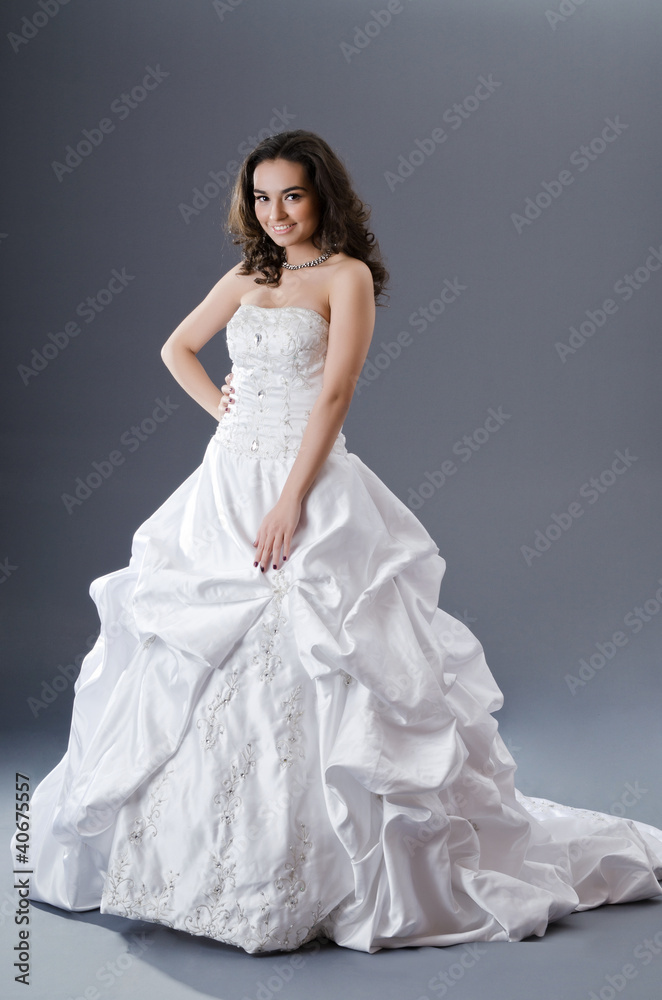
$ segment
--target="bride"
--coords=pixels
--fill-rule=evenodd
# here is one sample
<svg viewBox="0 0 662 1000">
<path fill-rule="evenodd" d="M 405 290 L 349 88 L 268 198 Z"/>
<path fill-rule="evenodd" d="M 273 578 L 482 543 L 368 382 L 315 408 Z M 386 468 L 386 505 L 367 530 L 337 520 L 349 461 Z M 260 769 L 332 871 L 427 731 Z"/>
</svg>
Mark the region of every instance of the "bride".
<svg viewBox="0 0 662 1000">
<path fill-rule="evenodd" d="M 174 378 L 218 422 L 201 464 L 135 532 L 129 565 L 91 582 L 102 629 L 76 680 L 69 749 L 32 795 L 31 897 L 71 911 L 91 909 L 159 923 L 256 952 L 293 949 L 317 937 L 365 952 L 411 946 L 521 940 L 574 910 L 661 895 L 662 831 L 643 823 L 522 795 L 514 785 L 515 766 L 492 715 L 504 701 L 475 635 L 436 605 L 446 563 L 421 522 L 347 447 L 342 427 L 371 342 L 378 299 L 388 279 L 368 218 L 341 161 L 323 139 L 308 131 L 296 130 L 269 137 L 248 154 L 236 180 L 228 223 L 243 256 L 171 334 L 161 353 Z M 197 360 L 197 352 L 224 327 L 233 369 L 220 390 Z"/>
<path fill-rule="evenodd" d="M 375 301 L 388 275 L 379 261 L 367 261 L 337 249 L 320 254 L 315 238 L 317 232 L 332 232 L 333 225 L 344 228 L 344 244 L 370 259 L 367 236 L 361 230 L 361 214 L 352 210 L 350 189 L 337 191 L 346 202 L 335 205 L 328 200 L 332 178 L 318 174 L 317 186 L 308 176 L 304 162 L 279 158 L 262 160 L 253 167 L 251 185 L 244 169 L 236 189 L 229 222 L 237 226 L 251 251 L 215 285 L 207 297 L 176 329 L 162 349 L 162 358 L 182 387 L 215 418 L 227 410 L 227 398 L 222 398 L 195 355 L 230 319 L 240 306 L 305 309 L 320 315 L 329 326 L 323 383 L 313 405 L 296 457 L 276 505 L 261 519 L 254 542 L 254 565 L 264 571 L 288 557 L 304 499 L 330 451 L 344 421 L 370 345 L 375 322 Z M 255 278 L 254 263 L 265 265 L 264 277 Z"/>
</svg>

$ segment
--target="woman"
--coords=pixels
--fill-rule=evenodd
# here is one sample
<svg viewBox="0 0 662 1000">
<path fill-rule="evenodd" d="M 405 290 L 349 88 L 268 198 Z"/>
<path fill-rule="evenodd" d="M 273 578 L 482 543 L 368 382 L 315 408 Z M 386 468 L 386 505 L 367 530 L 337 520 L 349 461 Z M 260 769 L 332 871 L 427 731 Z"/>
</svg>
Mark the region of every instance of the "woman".
<svg viewBox="0 0 662 1000">
<path fill-rule="evenodd" d="M 521 795 L 513 784 L 515 766 L 491 715 L 503 702 L 475 635 L 436 605 L 445 563 L 424 527 L 357 456 L 347 451 L 341 428 L 372 337 L 376 301 L 388 276 L 344 167 L 322 138 L 298 129 L 266 139 L 247 157 L 235 184 L 229 222 L 244 257 L 176 329 L 162 349 L 164 361 L 187 392 L 219 422 L 200 466 L 136 532 L 129 566 L 91 583 L 101 620 L 101 635 L 80 669 L 68 754 L 33 794 L 32 899 L 153 921 L 236 945 L 250 952 L 293 949 L 318 936 L 358 950 L 525 938 L 573 910 L 661 894 L 662 832 L 645 824 Z M 234 367 L 222 391 L 210 381 L 195 354 L 224 326 Z"/>
<path fill-rule="evenodd" d="M 328 455 L 349 409 L 353 390 L 367 356 L 375 321 L 375 302 L 386 277 L 383 266 L 375 261 L 370 269 L 366 261 L 338 250 L 330 252 L 313 241 L 320 224 L 322 198 L 309 178 L 303 162 L 279 158 L 258 160 L 251 178 L 245 164 L 235 190 L 229 224 L 238 228 L 250 249 L 249 255 L 219 281 L 204 301 L 178 327 L 161 350 L 164 361 L 183 388 L 214 416 L 224 412 L 217 388 L 208 377 L 195 355 L 244 304 L 274 309 L 296 303 L 295 308 L 306 308 L 325 318 L 329 329 L 323 382 L 302 437 L 299 451 L 276 506 L 264 516 L 256 534 L 254 565 L 264 571 L 271 562 L 275 570 L 281 557 L 287 558 L 304 497 Z M 368 256 L 370 248 L 366 234 L 361 231 L 361 213 L 351 205 L 352 193 L 341 166 L 336 162 L 338 195 L 346 202 L 337 206 L 338 219 L 333 219 L 332 202 L 327 202 L 326 233 L 335 225 L 350 230 L 339 234 L 344 243 Z M 265 278 L 254 278 L 253 262 L 262 261 L 266 236 L 271 244 Z M 320 145 L 318 160 L 334 155 Z M 287 267 L 298 269 L 290 271 L 281 268 L 281 253 L 285 250 Z M 322 248 L 324 259 L 317 261 L 315 272 L 309 269 Z M 340 219 L 339 209 L 344 208 L 348 218 Z"/>
</svg>

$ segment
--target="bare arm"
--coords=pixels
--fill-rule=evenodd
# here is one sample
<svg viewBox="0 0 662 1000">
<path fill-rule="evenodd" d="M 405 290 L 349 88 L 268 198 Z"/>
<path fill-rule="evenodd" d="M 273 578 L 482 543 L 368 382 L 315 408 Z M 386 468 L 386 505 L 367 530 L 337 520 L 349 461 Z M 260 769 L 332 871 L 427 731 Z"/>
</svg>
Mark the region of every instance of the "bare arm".
<svg viewBox="0 0 662 1000">
<path fill-rule="evenodd" d="M 222 398 L 222 392 L 209 377 L 196 355 L 201 349 L 218 331 L 224 327 L 239 306 L 238 284 L 235 274 L 239 264 L 219 280 L 204 299 L 177 327 L 162 347 L 161 356 L 166 366 L 176 380 L 192 398 L 216 419 L 220 419 L 224 411 L 219 408 Z"/>
<path fill-rule="evenodd" d="M 282 547 L 284 559 L 289 556 L 292 536 L 299 520 L 303 499 L 328 456 L 349 409 L 354 389 L 367 355 L 374 327 L 375 313 L 373 281 L 366 265 L 347 269 L 336 281 L 330 295 L 331 318 L 322 388 L 313 407 L 304 432 L 298 454 L 291 468 L 277 504 L 263 519 L 255 539 L 256 561 L 263 569 L 269 563 L 276 567 Z"/>
<path fill-rule="evenodd" d="M 282 492 L 301 502 L 330 452 L 349 410 L 354 390 L 367 356 L 375 324 L 375 309 L 372 279 L 368 273 L 369 285 L 354 275 L 330 296 L 331 320 L 322 389 L 312 409 L 298 452 Z"/>
</svg>

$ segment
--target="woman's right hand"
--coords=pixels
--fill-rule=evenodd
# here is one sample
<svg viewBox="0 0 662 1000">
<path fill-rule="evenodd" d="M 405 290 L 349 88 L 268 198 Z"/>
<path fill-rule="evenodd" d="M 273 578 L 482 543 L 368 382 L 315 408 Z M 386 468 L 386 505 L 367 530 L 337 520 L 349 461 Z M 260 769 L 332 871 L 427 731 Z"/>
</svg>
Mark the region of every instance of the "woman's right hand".
<svg viewBox="0 0 662 1000">
<path fill-rule="evenodd" d="M 225 379 L 225 383 L 221 388 L 222 397 L 218 407 L 220 418 L 225 414 L 230 404 L 235 402 L 234 394 L 235 390 L 231 385 L 233 374 L 229 373 Z"/>
</svg>

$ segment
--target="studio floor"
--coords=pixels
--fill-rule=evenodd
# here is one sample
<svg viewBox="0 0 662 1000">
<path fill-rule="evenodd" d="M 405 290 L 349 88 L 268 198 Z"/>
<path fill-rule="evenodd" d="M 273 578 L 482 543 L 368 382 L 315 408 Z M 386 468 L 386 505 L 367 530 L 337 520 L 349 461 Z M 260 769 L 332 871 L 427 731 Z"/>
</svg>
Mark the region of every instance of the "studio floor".
<svg viewBox="0 0 662 1000">
<path fill-rule="evenodd" d="M 128 920 L 94 911 L 71 913 L 36 902 L 30 906 L 30 988 L 14 981 L 13 958 L 19 927 L 13 922 L 18 896 L 13 884 L 7 848 L 0 889 L 0 933 L 3 941 L 2 998 L 28 997 L 32 1000 L 137 1000 L 158 996 L 159 1000 L 191 1000 L 207 996 L 219 1000 L 364 1000 L 478 1000 L 642 1000 L 659 1000 L 662 992 L 662 898 L 574 913 L 550 925 L 545 936 L 514 943 L 483 943 L 442 948 L 423 947 L 382 950 L 372 955 L 316 941 L 294 952 L 251 955 L 235 947 L 142 921 Z M 13 774 L 7 765 L 3 775 L 2 840 L 8 847 L 13 819 Z M 45 773 L 46 745 L 34 746 L 25 763 L 36 778 Z"/>
</svg>

